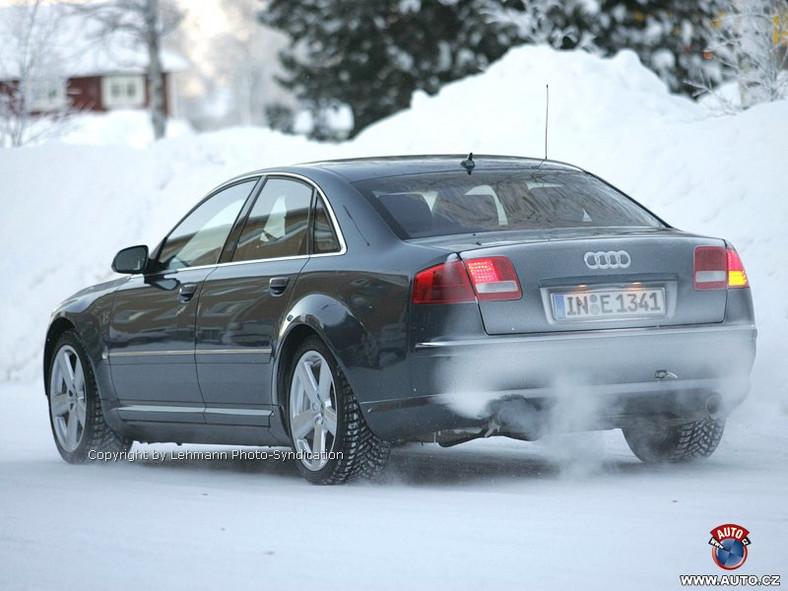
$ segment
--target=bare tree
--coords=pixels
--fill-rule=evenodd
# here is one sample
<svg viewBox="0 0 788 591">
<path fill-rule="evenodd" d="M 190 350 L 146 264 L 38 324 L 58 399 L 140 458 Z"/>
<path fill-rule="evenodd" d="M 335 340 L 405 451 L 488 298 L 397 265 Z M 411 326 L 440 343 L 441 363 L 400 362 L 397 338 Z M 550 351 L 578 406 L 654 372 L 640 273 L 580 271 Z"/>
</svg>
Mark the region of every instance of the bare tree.
<svg viewBox="0 0 788 591">
<path fill-rule="evenodd" d="M 213 45 L 217 54 L 223 57 L 225 65 L 222 69 L 227 82 L 232 90 L 235 115 L 241 125 L 264 124 L 264 102 L 262 98 L 265 75 L 265 57 L 270 58 L 265 53 L 260 28 L 255 19 L 258 0 L 222 0 L 221 6 L 232 25 L 232 29 L 214 40 Z"/>
<path fill-rule="evenodd" d="M 742 107 L 747 108 L 758 103 L 776 100 L 784 97 L 786 89 L 783 71 L 786 65 L 786 55 L 781 43 L 785 41 L 788 15 L 788 0 L 732 0 L 732 38 L 736 55 L 737 76 Z"/>
<path fill-rule="evenodd" d="M 182 14 L 174 0 L 116 0 L 108 3 L 75 5 L 74 10 L 94 20 L 98 25 L 96 35 L 100 38 L 107 38 L 119 33 L 125 34 L 135 43 L 145 48 L 148 55 L 147 75 L 150 98 L 150 114 L 155 138 L 160 139 L 166 135 L 165 89 L 161 54 L 162 38 L 176 29 L 182 19 Z"/>
<path fill-rule="evenodd" d="M 226 112 L 222 114 L 223 124 L 260 125 L 270 124 L 268 117 L 268 105 L 277 102 L 287 102 L 290 93 L 276 83 L 275 77 L 284 73 L 276 58 L 277 53 L 289 45 L 290 40 L 282 33 L 260 25 L 256 18 L 261 6 L 261 0 L 221 0 L 218 4 L 228 25 L 224 31 L 214 36 L 210 41 L 210 54 L 203 59 L 200 67 L 207 79 L 207 86 L 213 85 L 213 92 L 223 96 Z"/>
<path fill-rule="evenodd" d="M 66 78 L 60 70 L 63 57 L 57 42 L 57 34 L 63 15 L 57 6 L 44 6 L 43 0 L 28 0 L 4 9 L 4 17 L 0 23 L 0 37 L 2 44 L 0 51 L 0 72 L 5 81 L 0 83 L 0 146 L 19 146 L 57 136 L 64 131 L 66 123 L 74 113 L 66 94 Z"/>
<path fill-rule="evenodd" d="M 720 19 L 715 41 L 712 50 L 719 62 L 734 73 L 739 89 L 740 107 L 745 109 L 757 104 L 788 97 L 788 55 L 785 48 L 788 43 L 788 0 L 731 0 L 728 9 Z M 709 87 L 700 89 L 715 94 Z M 725 106 L 726 101 L 721 99 Z"/>
</svg>

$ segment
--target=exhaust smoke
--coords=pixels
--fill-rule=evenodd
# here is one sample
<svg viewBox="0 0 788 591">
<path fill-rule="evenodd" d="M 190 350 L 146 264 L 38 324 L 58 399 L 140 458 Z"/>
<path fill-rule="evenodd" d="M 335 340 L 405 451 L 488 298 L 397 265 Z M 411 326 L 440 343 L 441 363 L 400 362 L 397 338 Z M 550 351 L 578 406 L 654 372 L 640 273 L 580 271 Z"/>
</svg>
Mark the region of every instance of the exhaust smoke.
<svg viewBox="0 0 788 591">
<path fill-rule="evenodd" d="M 471 433 L 468 438 L 502 436 L 535 441 L 565 476 L 586 477 L 603 470 L 607 461 L 605 446 L 612 438 L 598 432 L 641 422 L 663 421 L 667 424 L 724 418 L 736 407 L 746 387 L 740 376 L 744 373 L 737 365 L 747 366 L 752 350 L 720 350 L 719 361 L 698 363 L 698 348 L 675 339 L 669 350 L 633 343 L 631 347 L 606 348 L 602 342 L 597 347 L 551 358 L 542 355 L 537 363 L 533 357 L 506 353 L 495 355 L 485 352 L 461 358 L 447 357 L 432 378 L 445 389 L 440 400 L 459 415 L 482 421 L 486 428 Z M 707 349 L 700 358 L 714 360 Z M 682 368 L 675 365 L 675 359 L 683 360 Z"/>
</svg>

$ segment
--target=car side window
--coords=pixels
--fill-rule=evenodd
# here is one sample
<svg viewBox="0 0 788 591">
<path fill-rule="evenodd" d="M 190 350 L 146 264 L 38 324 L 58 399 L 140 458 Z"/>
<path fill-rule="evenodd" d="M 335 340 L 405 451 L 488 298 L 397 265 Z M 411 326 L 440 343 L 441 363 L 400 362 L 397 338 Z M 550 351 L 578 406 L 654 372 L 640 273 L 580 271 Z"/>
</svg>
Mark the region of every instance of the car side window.
<svg viewBox="0 0 788 591">
<path fill-rule="evenodd" d="M 222 249 L 243 205 L 257 182 L 256 178 L 230 186 L 215 194 L 202 203 L 177 225 L 167 237 L 158 257 L 160 268 L 166 270 L 214 264 L 218 262 Z"/>
<path fill-rule="evenodd" d="M 334 229 L 329 219 L 328 213 L 322 199 L 317 197 L 315 208 L 313 234 L 312 238 L 313 242 L 312 252 L 318 254 L 338 252 L 340 249 L 340 245 Z"/>
<path fill-rule="evenodd" d="M 280 178 L 272 178 L 267 180 L 251 211 L 242 231 L 232 261 L 246 261 L 303 255 L 307 255 L 307 242 L 309 223 L 309 211 L 313 190 L 311 186 L 297 180 Z"/>
</svg>

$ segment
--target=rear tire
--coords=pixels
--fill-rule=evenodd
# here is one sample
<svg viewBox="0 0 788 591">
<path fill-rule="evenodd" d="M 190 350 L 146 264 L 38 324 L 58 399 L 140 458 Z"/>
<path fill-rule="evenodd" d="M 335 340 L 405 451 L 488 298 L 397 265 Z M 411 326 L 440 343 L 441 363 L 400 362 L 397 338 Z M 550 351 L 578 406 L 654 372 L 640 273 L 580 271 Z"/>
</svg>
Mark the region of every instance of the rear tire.
<svg viewBox="0 0 788 591">
<path fill-rule="evenodd" d="M 318 337 L 309 337 L 297 348 L 288 372 L 287 406 L 288 428 L 292 444 L 297 456 L 297 464 L 302 475 L 313 484 L 342 484 L 361 477 L 374 478 L 381 473 L 389 456 L 390 444 L 374 435 L 367 425 L 351 388 L 327 346 Z"/>
<path fill-rule="evenodd" d="M 128 452 L 132 442 L 117 435 L 105 421 L 96 380 L 85 350 L 75 332 L 68 330 L 57 341 L 49 366 L 49 378 L 47 382 L 47 393 L 51 429 L 59 453 L 68 463 L 84 463 L 97 459 L 97 452 Z"/>
<path fill-rule="evenodd" d="M 631 425 L 623 430 L 624 436 L 632 452 L 645 463 L 668 462 L 680 462 L 709 457 L 717 448 L 724 432 L 725 419 L 706 418 L 677 425 L 667 425 L 644 421 Z"/>
</svg>

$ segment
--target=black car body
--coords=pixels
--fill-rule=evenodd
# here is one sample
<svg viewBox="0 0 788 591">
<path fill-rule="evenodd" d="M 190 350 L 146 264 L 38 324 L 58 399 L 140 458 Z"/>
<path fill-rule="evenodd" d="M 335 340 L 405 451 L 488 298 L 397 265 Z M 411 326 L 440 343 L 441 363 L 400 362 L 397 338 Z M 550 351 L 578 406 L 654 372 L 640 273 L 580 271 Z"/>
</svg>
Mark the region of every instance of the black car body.
<svg viewBox="0 0 788 591">
<path fill-rule="evenodd" d="M 757 336 L 750 291 L 739 257 L 726 241 L 677 231 L 605 182 L 573 166 L 550 161 L 504 157 L 425 156 L 334 161 L 259 171 L 236 178 L 211 191 L 149 256 L 145 246 L 120 251 L 112 268 L 130 275 L 78 292 L 55 310 L 46 339 L 44 369 L 56 442 L 67 461 L 82 461 L 95 446 L 126 450 L 132 440 L 293 446 L 305 475 L 314 482 L 340 482 L 380 470 L 392 441 L 436 441 L 445 445 L 494 434 L 534 440 L 544 433 L 557 400 L 593 401 L 593 415 L 582 428 L 622 428 L 633 451 L 644 460 L 675 460 L 708 455 L 716 448 L 727 415 L 747 395 Z M 352 457 L 303 459 L 316 449 Z"/>
</svg>

